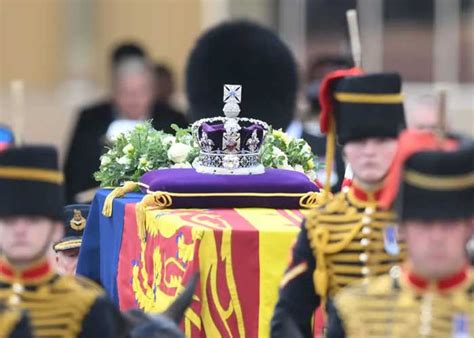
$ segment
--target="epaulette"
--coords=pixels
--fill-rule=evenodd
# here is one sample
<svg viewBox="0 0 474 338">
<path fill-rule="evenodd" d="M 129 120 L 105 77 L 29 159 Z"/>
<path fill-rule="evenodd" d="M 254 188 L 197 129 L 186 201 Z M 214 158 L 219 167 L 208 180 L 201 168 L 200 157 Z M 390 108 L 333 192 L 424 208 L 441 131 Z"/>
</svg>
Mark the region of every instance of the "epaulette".
<svg viewBox="0 0 474 338">
<path fill-rule="evenodd" d="M 58 280 L 54 285 L 54 288 L 57 289 L 68 290 L 76 292 L 89 294 L 92 296 L 98 297 L 104 295 L 104 291 L 99 285 L 92 281 L 88 279 L 81 276 L 61 276 Z"/>
<path fill-rule="evenodd" d="M 322 214 L 344 213 L 349 212 L 350 206 L 346 198 L 346 193 L 340 192 L 331 199 L 325 203 L 316 208 L 312 209 L 309 213 L 306 218 L 306 224 L 308 229 L 313 227 L 317 217 Z"/>
<path fill-rule="evenodd" d="M 350 207 L 346 197 L 347 193 L 345 192 L 338 192 L 333 198 L 320 208 L 320 212 L 323 213 L 345 213 Z"/>
</svg>

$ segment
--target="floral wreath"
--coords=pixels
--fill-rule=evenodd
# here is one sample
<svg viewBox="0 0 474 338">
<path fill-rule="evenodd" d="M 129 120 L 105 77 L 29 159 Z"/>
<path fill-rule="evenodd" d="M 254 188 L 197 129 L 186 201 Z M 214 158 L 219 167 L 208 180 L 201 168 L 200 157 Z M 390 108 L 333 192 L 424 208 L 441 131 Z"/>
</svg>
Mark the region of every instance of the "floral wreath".
<svg viewBox="0 0 474 338">
<path fill-rule="evenodd" d="M 102 187 L 116 187 L 126 181 L 138 181 L 141 176 L 150 170 L 165 168 L 191 168 L 194 160 L 198 155 L 200 150 L 192 135 L 190 127 L 183 129 L 173 125 L 174 135 L 160 131 L 154 129 L 150 120 L 135 126 L 133 130 L 118 135 L 110 146 L 106 147 L 107 151 L 100 158 L 101 162 L 99 170 L 94 174 L 95 179 L 99 182 Z M 293 137 L 280 130 L 274 130 L 270 127 L 261 150 L 261 156 L 262 164 L 266 167 L 294 170 L 304 173 L 312 180 L 316 180 L 316 157 L 305 140 Z"/>
</svg>

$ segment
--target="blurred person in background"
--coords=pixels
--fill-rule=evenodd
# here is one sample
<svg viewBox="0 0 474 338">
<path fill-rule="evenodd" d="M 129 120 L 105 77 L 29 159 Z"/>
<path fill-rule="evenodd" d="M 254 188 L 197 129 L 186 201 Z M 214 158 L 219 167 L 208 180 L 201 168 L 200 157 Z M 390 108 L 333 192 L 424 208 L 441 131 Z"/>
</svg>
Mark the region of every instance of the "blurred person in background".
<svg viewBox="0 0 474 338">
<path fill-rule="evenodd" d="M 93 173 L 98 170 L 100 163 L 100 157 L 104 149 L 104 145 L 120 133 L 131 129 L 141 121 L 152 119 L 154 128 L 168 132 L 172 132 L 171 123 L 184 127 L 182 115 L 170 111 L 161 113 L 155 109 L 155 76 L 153 68 L 146 58 L 144 52 L 137 46 L 133 47 L 128 45 L 119 47 L 112 55 L 111 98 L 106 101 L 86 108 L 80 112 L 78 121 L 74 129 L 71 143 L 67 155 L 65 164 L 66 186 L 66 197 L 68 203 L 83 202 L 89 202 L 92 198 L 98 184 L 93 177 Z"/>
<path fill-rule="evenodd" d="M 161 115 L 168 116 L 176 116 L 176 124 L 184 127 L 187 123 L 186 119 L 183 113 L 175 109 L 172 103 L 172 99 L 175 92 L 175 85 L 174 76 L 171 69 L 167 65 L 160 63 L 154 65 L 155 79 L 155 111 Z"/>
<path fill-rule="evenodd" d="M 90 208 L 90 205 L 84 204 L 77 204 L 65 206 L 63 223 L 64 227 L 64 237 L 53 245 L 53 248 L 56 254 L 56 268 L 58 273 L 64 275 L 75 275 L 78 261 L 79 252 L 82 242 L 82 238 Z"/>
<path fill-rule="evenodd" d="M 203 34 L 197 41 L 188 58 L 186 73 L 186 92 L 189 103 L 189 110 L 190 118 L 194 121 L 205 118 L 223 115 L 222 89 L 225 84 L 242 85 L 242 97 L 240 117 L 244 117 L 260 119 L 272 125 L 274 129 L 287 129 L 293 119 L 295 110 L 298 81 L 296 62 L 290 50 L 274 32 L 256 23 L 241 20 L 222 23 L 212 28 Z"/>
<path fill-rule="evenodd" d="M 439 103 L 437 97 L 434 95 L 422 95 L 412 99 L 407 102 L 407 124 L 410 129 L 419 129 L 424 130 L 437 131 L 440 127 Z"/>
</svg>

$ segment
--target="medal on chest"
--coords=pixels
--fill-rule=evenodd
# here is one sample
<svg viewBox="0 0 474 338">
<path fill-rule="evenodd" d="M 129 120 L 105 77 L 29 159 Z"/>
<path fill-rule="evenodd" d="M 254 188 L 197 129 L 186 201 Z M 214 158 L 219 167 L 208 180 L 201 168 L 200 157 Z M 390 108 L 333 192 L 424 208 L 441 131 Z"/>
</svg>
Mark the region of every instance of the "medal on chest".
<svg viewBox="0 0 474 338">
<path fill-rule="evenodd" d="M 387 253 L 392 256 L 397 256 L 400 252 L 400 248 L 398 242 L 398 230 L 396 225 L 390 225 L 390 224 L 384 227 L 384 248 Z"/>
</svg>

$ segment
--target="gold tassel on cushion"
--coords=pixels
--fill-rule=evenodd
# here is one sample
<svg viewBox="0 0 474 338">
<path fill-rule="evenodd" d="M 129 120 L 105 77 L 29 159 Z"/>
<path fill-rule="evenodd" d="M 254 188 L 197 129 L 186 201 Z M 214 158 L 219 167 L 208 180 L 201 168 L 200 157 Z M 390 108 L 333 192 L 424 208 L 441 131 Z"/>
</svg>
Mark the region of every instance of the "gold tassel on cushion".
<svg viewBox="0 0 474 338">
<path fill-rule="evenodd" d="M 166 208 L 172 205 L 172 198 L 168 193 L 164 192 L 152 192 L 145 195 L 141 202 L 137 203 L 136 208 L 136 213 L 137 229 L 139 238 L 143 242 L 145 241 L 146 233 L 146 212 L 148 207 L 153 207 Z"/>
<path fill-rule="evenodd" d="M 154 198 L 154 194 L 146 194 L 140 202 L 136 204 L 136 214 L 137 230 L 138 236 L 141 242 L 145 242 L 146 234 L 146 211 L 147 207 L 152 206 L 155 204 Z"/>
<path fill-rule="evenodd" d="M 139 185 L 137 182 L 130 181 L 126 181 L 123 186 L 115 188 L 113 191 L 109 193 L 105 200 L 102 212 L 103 215 L 107 217 L 112 217 L 113 202 L 115 198 L 119 198 L 124 196 L 127 193 L 132 192 L 138 189 Z"/>
</svg>

